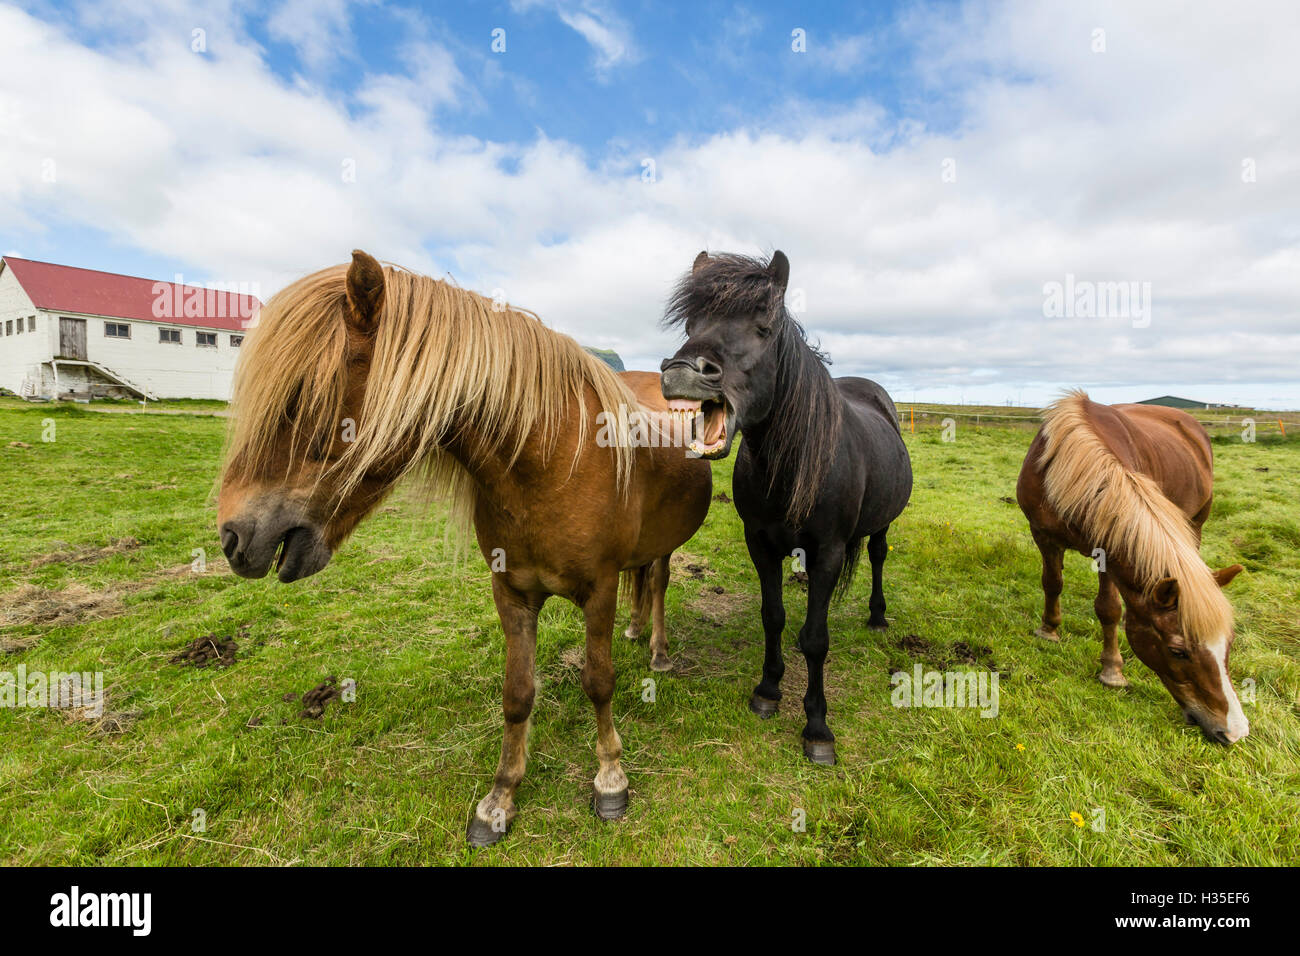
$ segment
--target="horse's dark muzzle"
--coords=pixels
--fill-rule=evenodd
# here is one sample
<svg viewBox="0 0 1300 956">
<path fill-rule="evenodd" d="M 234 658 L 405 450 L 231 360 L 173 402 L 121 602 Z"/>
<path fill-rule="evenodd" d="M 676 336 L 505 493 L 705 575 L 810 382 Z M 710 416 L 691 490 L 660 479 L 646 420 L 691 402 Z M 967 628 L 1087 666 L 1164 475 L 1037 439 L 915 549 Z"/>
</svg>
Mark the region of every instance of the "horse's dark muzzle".
<svg viewBox="0 0 1300 956">
<path fill-rule="evenodd" d="M 331 553 L 320 532 L 311 526 L 300 524 L 277 527 L 251 519 L 230 519 L 220 527 L 221 544 L 232 571 L 244 578 L 263 578 L 274 566 L 280 581 L 286 583 L 315 574 L 328 563 Z"/>
<path fill-rule="evenodd" d="M 661 366 L 661 392 L 666 399 L 683 398 L 699 400 L 717 399 L 722 393 L 722 369 L 702 356 L 697 356 L 691 359 L 673 357 L 664 361 Z"/>
</svg>

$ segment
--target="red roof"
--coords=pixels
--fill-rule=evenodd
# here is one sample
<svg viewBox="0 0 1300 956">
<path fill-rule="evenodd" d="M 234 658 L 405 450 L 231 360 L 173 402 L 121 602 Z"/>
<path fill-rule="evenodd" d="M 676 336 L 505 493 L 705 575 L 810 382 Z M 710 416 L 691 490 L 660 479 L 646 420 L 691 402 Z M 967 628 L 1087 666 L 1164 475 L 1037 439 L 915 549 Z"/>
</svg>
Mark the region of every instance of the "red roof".
<svg viewBox="0 0 1300 956">
<path fill-rule="evenodd" d="M 38 309 L 237 331 L 249 326 L 262 306 L 260 300 L 255 296 L 159 281 L 6 256 L 2 259 Z"/>
</svg>

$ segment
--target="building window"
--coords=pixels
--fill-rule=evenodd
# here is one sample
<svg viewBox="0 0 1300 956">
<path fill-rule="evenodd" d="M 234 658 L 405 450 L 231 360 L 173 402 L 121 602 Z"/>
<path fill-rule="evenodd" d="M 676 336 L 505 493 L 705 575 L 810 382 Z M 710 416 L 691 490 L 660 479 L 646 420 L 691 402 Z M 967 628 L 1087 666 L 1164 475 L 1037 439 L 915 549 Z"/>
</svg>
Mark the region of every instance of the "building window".
<svg viewBox="0 0 1300 956">
<path fill-rule="evenodd" d="M 24 330 L 24 322 L 21 316 L 17 321 L 17 328 L 16 330 L 17 334 L 22 334 Z"/>
<path fill-rule="evenodd" d="M 240 335 L 230 335 L 230 346 L 233 348 L 238 348 L 242 346 L 244 336 Z"/>
<path fill-rule="evenodd" d="M 33 315 L 28 317 L 28 332 L 35 332 L 36 317 L 37 316 Z"/>
<path fill-rule="evenodd" d="M 105 336 L 109 337 L 124 338 L 129 339 L 131 336 L 129 324 L 105 322 L 104 328 Z"/>
<path fill-rule="evenodd" d="M 5 335 L 13 335 L 13 320 L 7 320 L 5 328 Z"/>
<path fill-rule="evenodd" d="M 217 334 L 206 332 L 196 332 L 196 345 L 200 347 L 217 347 Z"/>
<path fill-rule="evenodd" d="M 177 329 L 159 328 L 159 343 L 181 344 L 181 330 Z"/>
</svg>

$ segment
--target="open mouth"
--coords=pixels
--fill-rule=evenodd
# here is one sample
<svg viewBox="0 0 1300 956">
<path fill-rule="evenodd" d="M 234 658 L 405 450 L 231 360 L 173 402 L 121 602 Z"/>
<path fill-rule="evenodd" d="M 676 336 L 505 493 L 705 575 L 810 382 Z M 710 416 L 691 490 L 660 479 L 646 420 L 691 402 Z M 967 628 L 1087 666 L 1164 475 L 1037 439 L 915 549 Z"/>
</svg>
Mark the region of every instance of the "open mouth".
<svg viewBox="0 0 1300 956">
<path fill-rule="evenodd" d="M 702 400 L 682 398 L 668 399 L 669 415 L 688 424 L 690 428 L 689 450 L 702 457 L 712 457 L 724 452 L 729 444 L 729 426 L 734 420 L 734 415 L 723 397 Z"/>
<path fill-rule="evenodd" d="M 280 543 L 273 559 L 273 566 L 280 581 L 286 583 L 311 575 L 320 569 L 320 564 L 314 543 L 314 538 L 310 529 L 303 527 L 295 527 L 288 531 Z"/>
</svg>

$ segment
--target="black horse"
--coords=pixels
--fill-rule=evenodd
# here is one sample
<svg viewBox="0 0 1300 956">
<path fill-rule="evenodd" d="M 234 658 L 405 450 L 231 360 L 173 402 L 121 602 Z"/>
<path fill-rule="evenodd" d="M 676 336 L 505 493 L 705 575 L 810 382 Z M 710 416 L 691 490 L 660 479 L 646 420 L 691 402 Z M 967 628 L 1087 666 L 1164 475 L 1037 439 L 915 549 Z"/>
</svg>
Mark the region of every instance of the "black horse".
<svg viewBox="0 0 1300 956">
<path fill-rule="evenodd" d="M 834 764 L 834 737 L 826 722 L 823 668 L 829 645 L 827 614 L 831 600 L 849 587 L 864 538 L 872 567 L 869 627 L 887 627 L 881 577 L 888 550 L 887 531 L 908 502 L 912 485 L 910 458 L 901 436 L 894 404 L 879 384 L 858 377 L 831 378 L 824 355 L 807 343 L 804 332 L 784 306 L 790 263 L 779 250 L 768 263 L 744 256 L 700 253 L 669 301 L 665 323 L 684 326 L 688 341 L 662 365 L 661 389 L 671 408 L 693 420 L 691 450 L 705 458 L 726 458 L 738 426 L 744 434 L 734 474 L 733 500 L 744 523 L 745 540 L 760 579 L 765 647 L 763 678 L 752 694 L 749 707 L 762 718 L 777 712 L 784 666 L 781 641 L 785 620 L 782 571 L 785 556 L 800 557 L 808 572 L 808 610 L 798 641 L 807 662 L 808 686 L 804 701 L 807 722 L 802 734 L 805 755 L 816 764 Z"/>
</svg>

